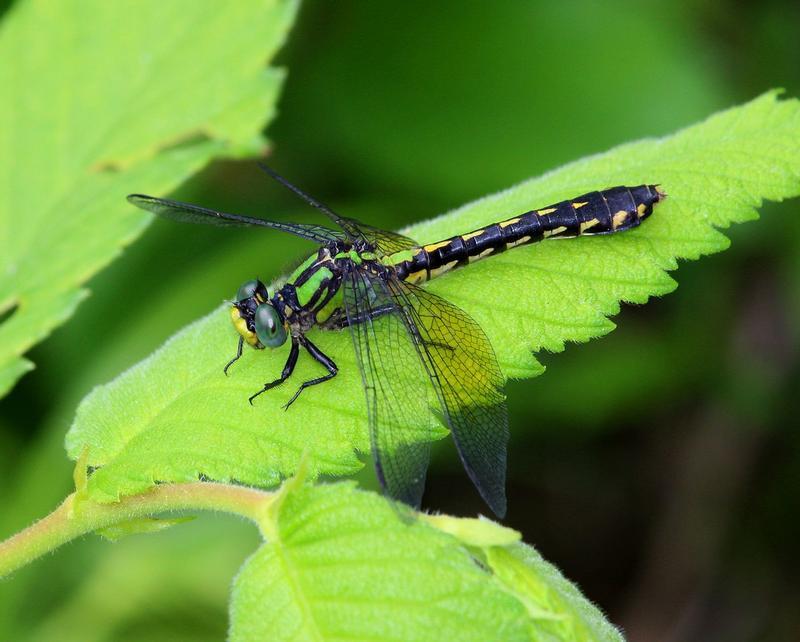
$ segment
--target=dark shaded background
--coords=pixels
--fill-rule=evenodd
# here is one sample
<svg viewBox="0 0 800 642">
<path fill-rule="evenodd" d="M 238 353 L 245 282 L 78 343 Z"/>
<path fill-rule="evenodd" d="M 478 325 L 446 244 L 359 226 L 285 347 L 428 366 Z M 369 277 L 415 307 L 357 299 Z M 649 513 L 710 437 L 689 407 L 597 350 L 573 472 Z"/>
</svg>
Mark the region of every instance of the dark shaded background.
<svg viewBox="0 0 800 642">
<path fill-rule="evenodd" d="M 730 230 L 733 249 L 677 270 L 678 291 L 644 307 L 625 307 L 612 336 L 554 355 L 540 354 L 549 371 L 541 378 L 508 384 L 512 423 L 508 521 L 636 640 L 800 640 L 799 538 L 800 438 L 798 426 L 800 223 L 797 200 L 763 208 L 763 220 Z M 800 95 L 800 4 L 775 0 L 648 2 L 608 0 L 601 2 L 307 2 L 280 62 L 290 70 L 277 121 L 271 127 L 272 165 L 336 208 L 381 226 L 397 227 L 435 214 L 571 160 L 629 140 L 670 132 L 776 85 Z M 305 246 L 277 236 L 156 224 L 124 256 L 90 283 L 93 295 L 70 322 L 31 354 L 37 366 L 0 405 L 0 535 L 5 536 L 50 510 L 69 490 L 71 469 L 60 445 L 78 402 L 89 390 L 144 357 L 182 326 L 211 309 L 248 277 L 277 275 Z M 225 636 L 227 591 L 235 570 L 256 545 L 254 528 L 230 518 L 205 516 L 156 536 L 130 538 L 113 546 L 96 538 L 78 542 L 0 584 L 0 639 L 83 640 L 219 640 Z M 251 163 L 219 163 L 186 186 L 178 196 L 211 206 L 287 219 L 315 218 L 266 180 Z M 449 446 L 442 448 L 430 471 L 426 506 L 459 515 L 485 511 Z"/>
</svg>

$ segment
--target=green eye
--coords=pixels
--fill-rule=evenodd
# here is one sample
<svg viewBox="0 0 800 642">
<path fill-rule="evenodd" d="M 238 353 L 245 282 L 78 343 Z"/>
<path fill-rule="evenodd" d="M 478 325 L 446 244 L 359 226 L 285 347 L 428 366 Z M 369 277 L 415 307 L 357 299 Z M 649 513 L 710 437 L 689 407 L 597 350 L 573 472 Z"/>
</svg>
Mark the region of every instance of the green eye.
<svg viewBox="0 0 800 642">
<path fill-rule="evenodd" d="M 260 300 L 265 301 L 268 299 L 268 293 L 266 287 L 259 280 L 255 279 L 246 282 L 237 290 L 236 301 L 239 302 L 250 298 L 256 295 L 260 295 Z"/>
<path fill-rule="evenodd" d="M 270 304 L 266 303 L 258 306 L 255 313 L 254 323 L 256 334 L 259 340 L 264 346 L 273 347 L 277 347 L 283 344 L 286 340 L 286 331 L 283 325 L 276 309 Z"/>
<path fill-rule="evenodd" d="M 236 299 L 237 302 L 242 301 L 249 298 L 253 296 L 258 286 L 258 280 L 250 280 L 241 285 L 237 292 Z"/>
</svg>

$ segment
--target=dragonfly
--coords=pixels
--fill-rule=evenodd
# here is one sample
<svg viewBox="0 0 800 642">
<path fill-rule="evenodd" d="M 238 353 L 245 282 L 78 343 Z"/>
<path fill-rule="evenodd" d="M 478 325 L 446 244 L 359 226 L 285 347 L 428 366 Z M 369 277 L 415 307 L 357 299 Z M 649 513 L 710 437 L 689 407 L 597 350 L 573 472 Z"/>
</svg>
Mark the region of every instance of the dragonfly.
<svg viewBox="0 0 800 642">
<path fill-rule="evenodd" d="M 308 338 L 312 329 L 350 332 L 365 392 L 372 458 L 383 493 L 418 509 L 423 495 L 432 442 L 430 413 L 448 428 L 467 474 L 489 508 L 502 519 L 507 509 L 505 486 L 509 432 L 503 375 L 492 346 L 482 328 L 466 311 L 423 287 L 427 281 L 481 259 L 546 239 L 612 234 L 637 227 L 666 196 L 657 185 L 620 186 L 596 191 L 516 215 L 464 234 L 427 244 L 340 215 L 264 165 L 259 165 L 269 176 L 327 216 L 336 227 L 274 221 L 218 211 L 187 203 L 139 194 L 128 195 L 129 202 L 158 216 L 176 221 L 234 227 L 264 227 L 292 234 L 318 244 L 318 248 L 298 266 L 283 285 L 271 291 L 258 278 L 242 284 L 228 310 L 239 337 L 236 354 L 224 367 L 224 373 L 241 357 L 244 344 L 256 349 L 278 348 L 290 341 L 289 355 L 279 376 L 249 398 L 251 405 L 258 396 L 290 379 L 302 349 L 325 370 L 324 375 L 302 382 L 284 408 L 288 408 L 305 389 L 334 379 L 339 366 Z"/>
</svg>

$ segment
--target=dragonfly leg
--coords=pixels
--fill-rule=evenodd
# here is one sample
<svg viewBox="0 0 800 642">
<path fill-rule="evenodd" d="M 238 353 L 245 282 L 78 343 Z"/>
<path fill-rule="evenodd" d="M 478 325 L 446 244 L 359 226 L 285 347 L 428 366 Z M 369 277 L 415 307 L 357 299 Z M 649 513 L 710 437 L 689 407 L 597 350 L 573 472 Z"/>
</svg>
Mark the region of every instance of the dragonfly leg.
<svg viewBox="0 0 800 642">
<path fill-rule="evenodd" d="M 228 362 L 223 369 L 223 373 L 227 376 L 227 372 L 231 365 L 235 362 L 242 356 L 244 339 L 241 336 L 239 339 L 237 351 L 235 357 Z"/>
<path fill-rule="evenodd" d="M 266 383 L 260 391 L 249 397 L 249 403 L 252 405 L 255 398 L 261 394 L 281 384 L 289 377 L 290 377 L 296 365 L 299 353 L 298 340 L 297 342 L 293 336 L 291 350 L 280 377 L 272 382 Z"/>
<path fill-rule="evenodd" d="M 305 388 L 325 382 L 335 377 L 338 372 L 338 368 L 333 360 L 322 352 L 310 341 L 304 337 L 298 337 L 299 341 L 312 357 L 319 363 L 325 367 L 328 371 L 327 375 L 303 382 L 293 396 L 284 406 L 284 410 L 288 409 L 290 405 L 294 402 Z"/>
</svg>

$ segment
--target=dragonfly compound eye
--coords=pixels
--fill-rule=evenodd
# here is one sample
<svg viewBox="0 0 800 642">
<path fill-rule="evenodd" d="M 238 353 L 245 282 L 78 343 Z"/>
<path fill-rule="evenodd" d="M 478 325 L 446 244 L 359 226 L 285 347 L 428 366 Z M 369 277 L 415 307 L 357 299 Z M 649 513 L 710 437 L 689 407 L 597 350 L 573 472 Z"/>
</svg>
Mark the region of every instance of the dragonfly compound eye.
<svg viewBox="0 0 800 642">
<path fill-rule="evenodd" d="M 260 303 L 262 303 L 268 299 L 268 291 L 262 282 L 256 279 L 254 279 L 244 283 L 237 291 L 236 302 L 240 302 L 250 298 L 256 296 Z"/>
<path fill-rule="evenodd" d="M 258 306 L 255 313 L 254 324 L 257 337 L 262 344 L 269 347 L 277 347 L 281 345 L 285 342 L 287 337 L 285 328 L 276 309 L 270 303 L 265 303 Z"/>
</svg>

